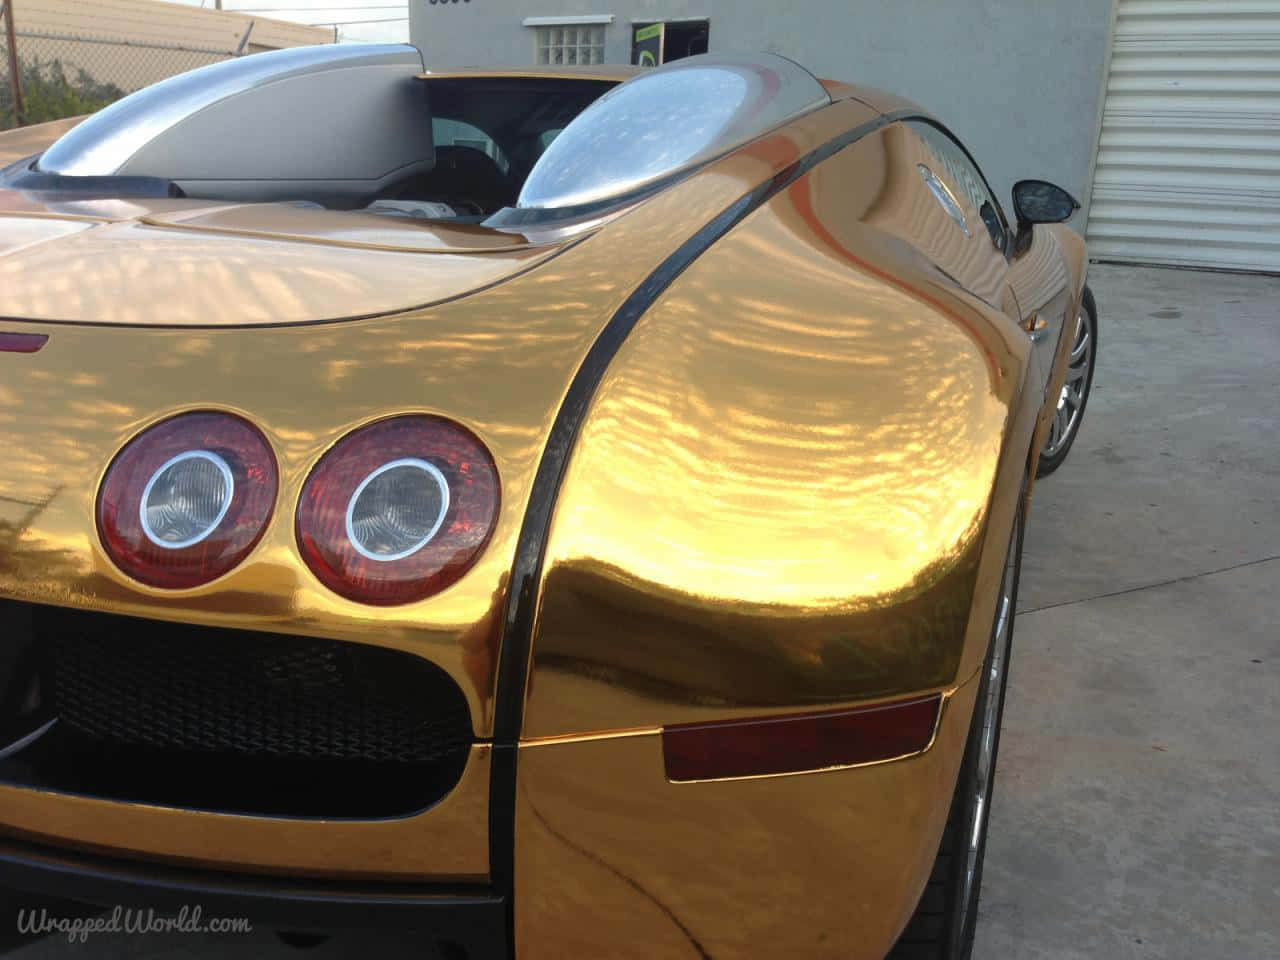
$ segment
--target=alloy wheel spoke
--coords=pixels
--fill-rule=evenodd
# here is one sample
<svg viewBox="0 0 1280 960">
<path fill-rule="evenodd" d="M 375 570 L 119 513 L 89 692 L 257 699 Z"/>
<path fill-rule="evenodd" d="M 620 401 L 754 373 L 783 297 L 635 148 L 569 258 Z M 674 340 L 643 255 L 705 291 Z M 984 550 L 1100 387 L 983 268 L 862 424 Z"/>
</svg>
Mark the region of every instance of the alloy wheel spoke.
<svg viewBox="0 0 1280 960">
<path fill-rule="evenodd" d="M 1089 315 L 1082 311 L 1077 315 L 1073 331 L 1073 340 L 1064 384 L 1057 401 L 1057 406 L 1042 455 L 1048 457 L 1057 455 L 1070 440 L 1079 424 L 1083 405 L 1089 386 L 1089 370 L 1093 347 L 1093 338 Z"/>
<path fill-rule="evenodd" d="M 1078 338 L 1073 346 L 1070 358 L 1070 362 L 1073 366 L 1078 364 L 1087 357 L 1091 342 L 1091 338 L 1087 331 L 1082 336 Z"/>
</svg>

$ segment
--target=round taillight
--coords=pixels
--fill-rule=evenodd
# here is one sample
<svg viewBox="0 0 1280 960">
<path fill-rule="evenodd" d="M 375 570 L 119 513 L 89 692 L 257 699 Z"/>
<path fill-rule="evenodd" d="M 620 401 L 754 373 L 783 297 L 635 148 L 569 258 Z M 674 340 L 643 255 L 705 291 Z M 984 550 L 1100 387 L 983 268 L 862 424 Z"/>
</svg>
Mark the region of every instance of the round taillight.
<svg viewBox="0 0 1280 960">
<path fill-rule="evenodd" d="M 148 429 L 126 444 L 107 469 L 97 501 L 97 523 L 102 543 L 112 561 L 128 576 L 154 587 L 179 589 L 200 586 L 230 571 L 247 556 L 263 535 L 275 504 L 278 482 L 276 461 L 269 445 L 259 431 L 237 415 L 214 412 L 181 413 Z"/>
<path fill-rule="evenodd" d="M 416 414 L 380 421 L 350 433 L 321 458 L 302 488 L 295 530 L 303 559 L 322 584 L 346 598 L 373 605 L 398 605 L 427 598 L 457 581 L 475 562 L 492 532 L 499 504 L 499 480 L 492 456 L 472 433 L 448 419 Z"/>
</svg>

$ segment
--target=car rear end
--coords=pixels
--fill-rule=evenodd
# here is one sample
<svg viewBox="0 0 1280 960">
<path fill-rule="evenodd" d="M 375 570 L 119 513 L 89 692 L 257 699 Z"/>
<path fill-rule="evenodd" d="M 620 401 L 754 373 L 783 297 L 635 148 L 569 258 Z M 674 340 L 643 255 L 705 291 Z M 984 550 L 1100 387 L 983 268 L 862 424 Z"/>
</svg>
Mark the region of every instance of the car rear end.
<svg viewBox="0 0 1280 960">
<path fill-rule="evenodd" d="M 5 637 L 0 804 L 0 884 L 95 904 L 202 905 L 207 914 L 255 917 L 261 925 L 298 929 L 401 923 L 485 957 L 511 949 L 516 741 L 494 735 L 499 665 L 519 540 L 536 472 L 566 392 L 601 331 L 635 288 L 698 229 L 775 171 L 775 160 L 749 153 L 722 161 L 715 176 L 656 193 L 626 216 L 626 230 L 609 227 L 528 239 L 511 230 L 396 223 L 362 214 L 157 197 L 112 198 L 0 191 L 4 250 L 0 337 L 0 609 Z M 310 527 L 308 490 L 326 464 L 379 424 L 435 423 L 474 440 L 498 478 L 480 546 L 440 591 L 388 600 L 328 578 L 305 544 L 333 534 L 333 518 L 355 502 L 339 493 Z M 174 458 L 206 452 L 227 463 L 237 485 L 271 475 L 274 491 L 245 550 L 224 570 L 201 542 L 168 551 L 138 536 Z M 214 434 L 225 427 L 257 436 L 269 454 L 261 461 Z M 166 580 L 169 568 L 195 571 L 191 579 Z M 522 690 L 505 691 L 519 712 Z M 405 459 L 390 445 L 382 460 Z"/>
<path fill-rule="evenodd" d="M 1018 365 L 980 310 L 934 296 L 936 280 L 892 244 L 841 247 L 831 205 L 857 178 L 806 175 L 888 119 L 852 97 L 832 104 L 822 95 L 676 175 L 642 166 L 621 180 L 625 203 L 610 205 L 608 165 L 576 171 L 591 186 L 561 219 L 512 210 L 489 224 L 394 225 L 369 214 L 161 196 L 95 198 L 0 191 L 0 317 L 0 625 L 5 635 L 0 730 L 0 885 L 100 905 L 189 906 L 286 930 L 399 925 L 472 956 L 652 955 L 873 954 L 898 934 L 930 870 L 966 733 L 992 607 L 979 587 L 999 575 L 1004 552 L 982 536 L 1021 475 L 998 442 L 1018 400 L 1014 379 L 987 391 L 994 355 Z M 835 566 L 804 546 L 822 536 L 809 472 L 855 449 L 843 441 L 873 407 L 906 428 L 851 452 L 871 496 L 841 499 L 840 543 L 861 592 L 834 596 Z M 957 431 L 944 432 L 948 482 L 902 512 L 912 456 L 937 406 L 923 388 L 958 368 L 983 390 L 956 392 Z M 377 511 L 398 495 L 392 482 L 436 488 L 437 526 Z M 774 390 L 805 406 L 790 426 L 758 429 Z M 773 474 L 766 488 L 724 495 L 727 464 Z M 813 735 L 808 753 L 791 740 L 762 759 L 751 752 L 782 724 Z M 645 494 L 674 450 L 694 483 Z M 754 574 L 723 576 L 720 563 L 773 539 Z M 742 90 L 795 68 L 737 69 Z M 704 394 L 717 400 L 655 423 L 663 408 Z M 899 551 L 902 514 L 919 520 L 909 551 Z M 751 518 L 753 538 L 734 540 L 738 510 Z M 835 381 L 864 385 L 827 403 Z M 798 427 L 813 410 L 839 424 Z M 811 452 L 798 475 L 788 444 Z M 717 410 L 744 418 L 720 430 Z M 761 270 L 771 253 L 789 270 Z M 799 322 L 800 308 L 830 325 Z"/>
</svg>

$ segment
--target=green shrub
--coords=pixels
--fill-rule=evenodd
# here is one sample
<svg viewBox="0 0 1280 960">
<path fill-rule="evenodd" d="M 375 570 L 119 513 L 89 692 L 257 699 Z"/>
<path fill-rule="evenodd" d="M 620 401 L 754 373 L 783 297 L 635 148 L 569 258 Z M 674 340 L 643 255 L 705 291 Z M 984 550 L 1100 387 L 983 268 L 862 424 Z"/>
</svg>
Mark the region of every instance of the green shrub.
<svg viewBox="0 0 1280 960">
<path fill-rule="evenodd" d="M 28 125 L 94 112 L 124 96 L 125 92 L 115 85 L 99 83 L 82 68 L 75 68 L 74 77 L 69 78 L 62 62 L 57 59 L 43 63 L 38 60 L 23 64 L 21 69 L 24 118 Z M 8 129 L 16 125 L 11 89 L 6 77 L 0 92 L 0 129 Z"/>
</svg>

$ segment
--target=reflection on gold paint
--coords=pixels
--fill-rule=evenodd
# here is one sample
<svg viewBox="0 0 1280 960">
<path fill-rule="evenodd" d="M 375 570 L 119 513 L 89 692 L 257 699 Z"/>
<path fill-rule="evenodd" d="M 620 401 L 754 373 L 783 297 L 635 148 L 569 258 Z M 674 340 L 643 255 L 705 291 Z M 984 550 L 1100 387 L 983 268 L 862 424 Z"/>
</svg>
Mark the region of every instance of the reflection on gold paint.
<svg viewBox="0 0 1280 960">
<path fill-rule="evenodd" d="M 881 143 L 871 138 L 817 168 L 703 255 L 638 323 L 600 385 L 565 478 L 549 543 L 525 729 L 529 737 L 641 726 L 743 711 L 849 701 L 923 689 L 953 680 L 964 645 L 988 502 L 1027 352 L 1011 319 L 941 285 L 932 266 L 899 258 L 895 235 L 842 217 L 843 183 L 852 209 L 915 208 L 876 199 Z M 880 192 L 912 183 L 884 176 Z"/>
<path fill-rule="evenodd" d="M 83 850 L 220 870 L 229 864 L 241 872 L 336 878 L 409 881 L 427 876 L 436 881 L 482 882 L 489 868 L 486 809 L 489 784 L 490 746 L 475 744 L 458 785 L 425 816 L 359 821 L 334 821 L 317 818 L 269 818 L 160 808 L 142 804 L 112 802 L 93 797 L 31 790 L 0 783 L 0 834 Z"/>
<path fill-rule="evenodd" d="M 398 253 L 284 243 L 121 223 L 98 226 L 25 252 L 21 277 L 14 258 L 0 259 L 0 313 L 150 325 L 150 329 L 29 322 L 25 327 L 51 337 L 38 355 L 0 355 L 0 382 L 17 403 L 3 407 L 20 415 L 0 422 L 0 496 L 49 502 L 0 548 L 0 597 L 192 623 L 249 628 L 390 646 L 428 658 L 454 677 L 467 696 L 477 736 L 490 736 L 501 621 L 511 564 L 533 474 L 565 390 L 598 332 L 642 279 L 699 227 L 774 171 L 758 154 L 727 158 L 692 179 L 633 208 L 610 226 L 546 259 L 545 247 L 491 255 Z M 486 552 L 464 578 L 436 597 L 403 607 L 375 608 L 353 603 L 325 590 L 300 561 L 294 538 L 294 509 L 304 480 L 325 449 L 350 430 L 374 419 L 406 412 L 442 413 L 473 429 L 493 454 L 503 486 L 500 513 Z M 130 581 L 109 562 L 97 540 L 93 509 L 101 475 L 119 449 L 142 429 L 183 410 L 210 408 L 242 414 L 261 429 L 278 457 L 280 489 L 273 520 L 261 542 L 238 568 L 211 584 L 188 591 L 159 591 Z M 367 871 L 380 850 L 363 837 L 398 843 L 396 873 L 433 872 L 444 862 L 486 863 L 487 808 L 480 788 L 442 820 L 439 807 L 386 829 L 331 823 L 246 853 L 255 818 L 210 818 L 179 811 L 120 812 L 123 806 L 3 789 L 6 810 L 20 810 L 25 832 L 75 838 L 74 819 L 92 817 L 98 839 L 115 823 L 114 843 L 122 849 L 214 859 L 220 843 L 235 862 L 308 862 Z M 439 276 L 470 290 L 481 274 L 509 279 L 461 299 L 398 314 L 323 326 L 234 327 L 248 321 L 279 322 L 317 314 L 365 313 L 431 299 Z M 796 149 L 810 149 L 840 129 L 841 117 L 810 116 L 787 136 Z M 331 837 L 308 859 L 296 844 L 310 835 Z M 863 116 L 866 109 L 850 104 L 846 116 Z M 181 329 L 185 323 L 214 324 L 208 329 Z"/>
<path fill-rule="evenodd" d="M 843 960 L 885 956 L 912 911 L 932 867 L 960 761 L 977 682 L 960 687 L 942 714 L 934 747 L 916 758 L 860 768 L 740 781 L 672 784 L 664 776 L 661 736 L 654 734 L 522 747 L 517 796 L 517 890 L 515 924 L 518 955 L 523 958 L 602 957 L 641 960 L 675 958 Z"/>
<path fill-rule="evenodd" d="M 945 158 L 920 133 L 935 134 L 938 142 L 945 142 L 945 136 L 922 124 L 917 130 L 900 123 L 875 134 L 884 156 L 886 189 L 879 190 L 860 220 L 867 225 L 886 232 L 912 244 L 941 269 L 992 306 L 1000 303 L 1008 267 L 1003 254 L 994 246 L 980 212 L 970 197 L 971 192 L 953 180 Z M 967 236 L 924 184 L 917 165 L 922 165 L 947 185 L 967 224 Z"/>
<path fill-rule="evenodd" d="M 568 382 L 603 325 L 647 273 L 709 218 L 796 157 L 872 116 L 849 100 L 811 115 L 633 210 L 598 234 L 515 277 L 511 264 L 536 252 L 474 253 L 495 239 L 473 230 L 457 255 L 388 253 L 127 225 L 25 228 L 46 238 L 0 268 L 0 298 L 36 317 L 155 324 L 149 331 L 32 324 L 52 337 L 40 355 L 0 357 L 0 598 L 375 643 L 423 655 L 447 670 L 467 693 L 478 735 L 488 735 L 509 569 L 534 470 Z M 720 242 L 644 317 L 610 369 L 583 426 L 549 542 L 526 733 L 551 736 L 846 702 L 952 683 L 967 660 L 975 671 L 991 620 L 973 597 L 994 594 L 1027 440 L 1008 425 L 1030 420 L 1028 342 L 1007 317 L 956 292 L 940 267 L 906 243 L 908 220 L 921 212 L 918 177 L 893 178 L 884 141 L 874 137 L 823 164 Z M 918 758 L 856 770 L 676 787 L 665 780 L 657 734 L 550 744 L 520 752 L 515 932 L 521 956 L 840 956 L 884 952 L 902 926 L 933 863 L 978 686 L 972 679 L 947 700 L 934 747 Z M 357 424 L 405 411 L 443 412 L 472 428 L 492 450 L 503 484 L 502 512 L 482 561 L 444 594 L 404 608 L 362 608 L 320 588 L 297 558 L 292 514 L 302 482 L 325 448 Z M 461 784 L 437 806 L 415 817 L 368 822 L 270 819 L 195 813 L 0 786 L 0 831 L 117 854 L 248 871 L 483 881 L 488 865 L 488 746 L 477 744 Z M 97 545 L 92 509 L 101 472 L 123 443 L 151 422 L 198 406 L 235 410 L 262 427 L 280 461 L 280 494 L 273 526 L 242 567 L 207 587 L 172 593 L 144 588 L 119 575 Z M 442 290 L 440 258 L 465 290 L 492 274 L 509 280 L 458 302 L 334 326 L 237 330 L 230 327 L 425 303 Z M 87 202 L 52 211 L 0 190 L 0 206 L 31 218 L 196 216 L 188 201 Z M 31 140 L 0 135 L 0 152 Z M 174 330 L 174 325 L 227 324 L 216 330 Z"/>
<path fill-rule="evenodd" d="M 67 237 L 75 235 L 92 227 L 92 223 L 43 217 L 0 216 L 0 256 L 11 256 L 23 251 Z"/>
<path fill-rule="evenodd" d="M 1036 352 L 1042 375 L 1047 383 L 1055 378 L 1055 361 L 1064 329 L 1073 332 L 1074 327 L 1066 321 L 1074 319 L 1077 299 L 1074 295 L 1075 285 L 1068 279 L 1065 252 L 1058 233 L 1067 229 L 1056 225 L 1039 225 L 1032 228 L 1029 241 L 1019 245 L 1010 274 L 1011 288 L 1023 312 L 1040 330 L 1040 338 L 1036 344 Z M 1065 377 L 1065 363 L 1059 368 Z"/>
<path fill-rule="evenodd" d="M 389 312 L 453 297 L 500 281 L 555 256 L 562 246 L 519 247 L 475 253 L 465 248 L 451 252 L 362 249 L 289 239 L 208 233 L 130 222 L 94 225 L 74 220 L 1 218 L 0 315 L 59 321 L 164 326 L 226 326 L 306 322 Z M 385 231 L 391 235 L 406 228 L 386 218 L 370 218 L 388 221 Z M 335 215 L 312 211 L 323 227 Z"/>
<path fill-rule="evenodd" d="M 79 116 L 43 123 L 20 127 L 0 133 L 0 167 L 7 166 L 11 163 L 40 152 L 85 118 Z M 0 211 L 6 207 L 0 202 Z"/>
<path fill-rule="evenodd" d="M 940 549 L 953 551 L 988 495 L 990 474 L 964 469 L 974 457 L 995 454 L 1003 412 L 984 379 L 985 366 L 972 340 L 907 298 L 880 314 L 880 330 L 813 326 L 802 333 L 781 308 L 770 314 L 741 301 L 717 304 L 700 287 L 703 273 L 695 272 L 676 297 L 659 309 L 618 358 L 628 375 L 609 378 L 599 394 L 597 413 L 583 435 L 583 449 L 596 444 L 599 470 L 581 469 L 581 505 L 562 509 L 560 521 L 575 525 L 574 556 L 605 557 L 642 580 L 675 584 L 687 593 L 750 603 L 834 607 L 903 589 Z M 812 398 L 844 393 L 848 402 L 822 412 Z M 830 527 L 833 518 L 856 534 L 856 551 Z M 717 271 L 715 285 L 751 282 L 729 270 Z M 695 376 L 696 369 L 733 372 L 731 382 Z M 843 293 L 856 302 L 863 289 L 847 283 Z M 644 507 L 619 513 L 620 500 Z M 825 281 L 815 270 L 809 278 L 815 287 Z"/>
</svg>

